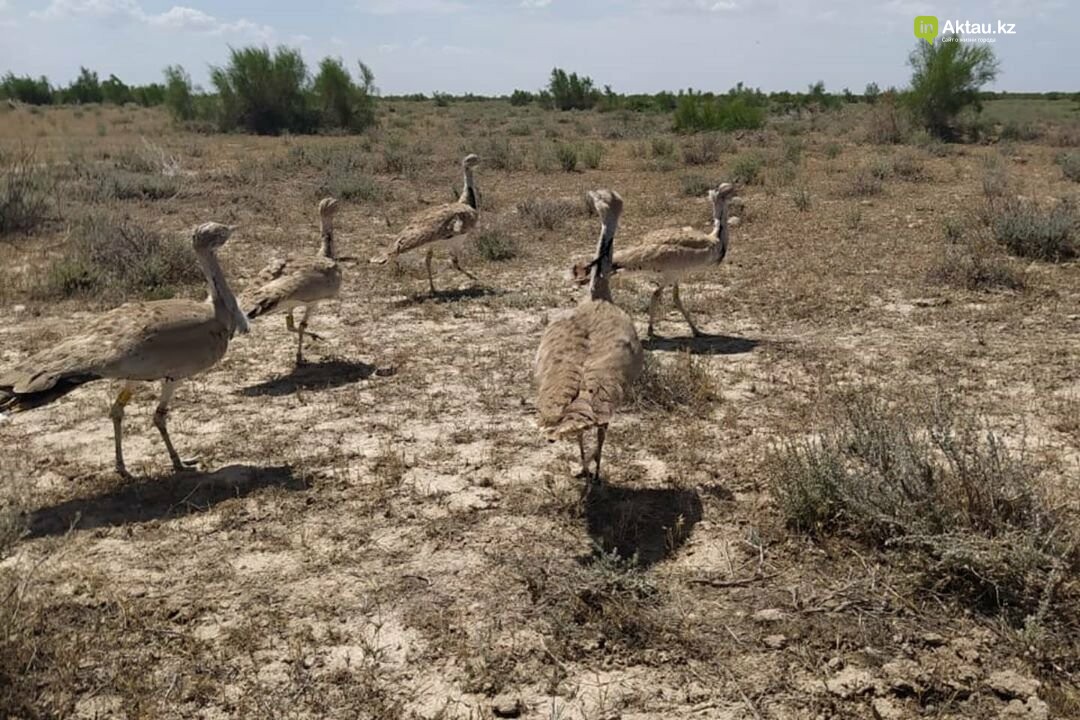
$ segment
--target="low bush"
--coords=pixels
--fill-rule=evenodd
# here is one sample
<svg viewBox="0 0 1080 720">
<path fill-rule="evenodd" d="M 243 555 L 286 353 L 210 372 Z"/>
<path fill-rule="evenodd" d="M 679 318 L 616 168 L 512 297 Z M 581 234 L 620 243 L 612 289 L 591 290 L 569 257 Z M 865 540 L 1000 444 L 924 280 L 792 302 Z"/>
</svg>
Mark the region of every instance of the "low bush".
<svg viewBox="0 0 1080 720">
<path fill-rule="evenodd" d="M 198 284 L 203 278 L 189 240 L 184 237 L 164 236 L 135 224 L 128 219 L 105 213 L 95 213 L 79 218 L 71 228 L 67 253 L 50 263 L 34 291 L 36 297 L 44 299 L 87 297 L 111 302 L 132 299 L 171 297 L 181 289 Z"/>
<path fill-rule="evenodd" d="M 1074 258 L 1078 255 L 1077 236 L 1080 226 L 1080 214 L 1074 201 L 1060 201 L 1047 208 L 1031 200 L 1013 199 L 1003 204 L 992 213 L 991 226 L 995 239 L 1013 254 L 1021 257 L 1052 262 L 1060 262 Z"/>
<path fill-rule="evenodd" d="M 1070 589 L 1071 598 L 1054 594 L 1062 577 L 1080 571 L 1077 537 L 1051 512 L 1036 483 L 1037 470 L 1022 449 L 1012 449 L 974 417 L 955 408 L 943 396 L 932 398 L 916 411 L 903 412 L 873 394 L 863 392 L 845 398 L 827 430 L 806 439 L 785 441 L 770 453 L 777 500 L 791 528 L 815 536 L 842 534 L 884 549 L 902 553 L 917 569 L 923 582 L 939 593 L 951 593 L 988 612 L 1004 611 L 1016 622 L 1048 603 L 1057 608 L 1076 601 L 1077 588 Z"/>
</svg>

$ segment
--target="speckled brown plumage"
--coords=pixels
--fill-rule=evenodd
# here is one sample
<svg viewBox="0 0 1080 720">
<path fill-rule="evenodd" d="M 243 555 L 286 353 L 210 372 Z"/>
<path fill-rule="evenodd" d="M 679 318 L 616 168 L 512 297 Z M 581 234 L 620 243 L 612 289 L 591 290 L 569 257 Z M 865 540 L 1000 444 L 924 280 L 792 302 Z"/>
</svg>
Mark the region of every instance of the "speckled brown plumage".
<svg viewBox="0 0 1080 720">
<path fill-rule="evenodd" d="M 597 446 L 593 456 L 596 462 L 596 477 L 599 478 L 600 457 L 606 428 L 643 366 L 643 352 L 631 318 L 611 301 L 607 280 L 611 265 L 612 243 L 622 205 L 622 199 L 613 191 L 601 190 L 589 194 L 601 217 L 603 227 L 595 261 L 592 265 L 592 280 L 589 299 L 552 321 L 544 331 L 537 355 L 535 373 L 538 385 L 537 404 L 540 427 L 550 441 L 576 435 L 581 450 L 582 472 L 588 474 L 583 442 L 584 432 L 597 428 Z"/>
<path fill-rule="evenodd" d="M 103 314 L 66 339 L 27 358 L 0 377 L 0 411 L 19 412 L 44 405 L 93 380 L 107 378 L 127 381 L 112 409 L 117 470 L 126 476 L 121 447 L 121 420 L 135 382 L 163 380 L 162 396 L 154 419 L 176 469 L 186 466 L 173 449 L 164 420 L 177 382 L 212 367 L 223 357 L 234 332 L 247 332 L 247 322 L 223 276 L 213 251 L 225 242 L 233 228 L 215 223 L 205 223 L 194 230 L 193 245 L 209 284 L 210 296 L 206 302 L 178 299 L 125 304 Z"/>
<path fill-rule="evenodd" d="M 261 271 L 250 288 L 242 294 L 240 302 L 249 320 L 260 316 L 282 312 L 286 313 L 286 328 L 298 334 L 296 364 L 303 362 L 303 338 L 310 318 L 318 302 L 337 297 L 340 292 L 342 277 L 341 268 L 335 257 L 333 233 L 333 218 L 338 209 L 338 201 L 332 198 L 324 198 L 318 205 L 321 229 L 321 245 L 317 254 L 305 256 L 291 256 L 273 261 Z M 293 312 L 296 308 L 303 308 L 304 313 L 298 327 L 294 325 Z"/>
<path fill-rule="evenodd" d="M 369 260 L 374 264 L 383 264 L 405 253 L 422 248 L 426 249 L 425 262 L 431 294 L 436 294 L 431 266 L 433 253 L 437 249 L 443 249 L 449 252 L 452 267 L 475 282 L 477 278 L 460 266 L 463 236 L 476 226 L 479 215 L 479 191 L 475 184 L 471 169 L 480 161 L 476 155 L 471 154 L 463 158 L 464 186 L 458 202 L 433 207 L 422 211 L 411 218 L 409 224 L 397 235 L 388 251 Z"/>
<path fill-rule="evenodd" d="M 689 227 L 661 229 L 647 233 L 637 245 L 622 250 L 614 254 L 612 263 L 614 272 L 632 272 L 647 274 L 657 286 L 650 301 L 648 333 L 652 336 L 656 311 L 664 288 L 670 285 L 673 289 L 673 300 L 695 335 L 702 334 L 683 305 L 679 293 L 679 282 L 694 273 L 720 264 L 726 256 L 728 247 L 727 202 L 734 194 L 734 187 L 728 182 L 709 192 L 708 198 L 713 207 L 714 227 L 710 234 Z M 573 279 L 579 283 L 584 283 L 588 277 L 589 263 L 579 262 L 574 265 L 571 272 Z"/>
</svg>

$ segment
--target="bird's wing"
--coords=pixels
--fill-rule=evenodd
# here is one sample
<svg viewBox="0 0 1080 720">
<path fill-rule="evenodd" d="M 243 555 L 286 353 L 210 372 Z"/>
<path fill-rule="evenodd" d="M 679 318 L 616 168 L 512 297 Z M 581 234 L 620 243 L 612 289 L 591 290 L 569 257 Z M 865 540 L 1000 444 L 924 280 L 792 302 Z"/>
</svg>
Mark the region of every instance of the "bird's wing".
<svg viewBox="0 0 1080 720">
<path fill-rule="evenodd" d="M 592 427 L 606 425 L 641 371 L 643 364 L 643 352 L 631 319 L 624 311 L 608 301 L 589 301 L 577 307 L 572 314 L 552 322 L 545 331 L 537 357 L 536 370 L 540 424 L 552 437 L 574 434 Z"/>
<path fill-rule="evenodd" d="M 437 240 L 449 238 L 468 231 L 476 224 L 478 213 L 474 208 L 462 203 L 451 203 L 426 210 L 413 217 L 408 226 L 399 233 L 394 242 L 390 254 L 397 255 L 421 247 Z"/>
<path fill-rule="evenodd" d="M 6 405 L 19 410 L 47 403 L 88 381 L 103 378 L 121 378 L 143 380 L 186 377 L 213 364 L 223 354 L 228 341 L 228 332 L 216 319 L 211 304 L 188 300 L 164 300 L 123 305 L 95 318 L 83 330 L 29 357 L 0 377 L 0 408 Z"/>
<path fill-rule="evenodd" d="M 335 297 L 340 289 L 340 269 L 336 261 L 319 256 L 305 258 L 295 258 L 290 261 L 285 273 L 260 286 L 251 288 L 241 296 L 240 304 L 247 316 L 251 319 L 273 312 L 283 305 L 290 302 L 299 303 L 308 303 Z"/>
</svg>

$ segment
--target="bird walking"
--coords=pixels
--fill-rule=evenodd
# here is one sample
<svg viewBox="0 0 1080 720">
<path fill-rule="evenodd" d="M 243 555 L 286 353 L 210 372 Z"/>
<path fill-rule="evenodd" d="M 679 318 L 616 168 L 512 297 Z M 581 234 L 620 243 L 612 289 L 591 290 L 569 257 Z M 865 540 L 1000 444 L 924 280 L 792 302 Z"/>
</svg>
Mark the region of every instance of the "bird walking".
<svg viewBox="0 0 1080 720">
<path fill-rule="evenodd" d="M 425 265 L 428 277 L 430 294 L 436 296 L 431 266 L 434 251 L 441 248 L 448 251 L 452 268 L 468 277 L 475 283 L 479 280 L 461 266 L 460 259 L 463 249 L 464 236 L 477 224 L 480 201 L 480 195 L 473 176 L 473 169 L 481 160 L 476 154 L 469 154 L 461 161 L 464 177 L 464 186 L 458 201 L 427 209 L 413 216 L 410 222 L 398 235 L 389 251 L 370 260 L 371 264 L 383 264 L 407 252 L 420 248 L 425 248 Z"/>
<path fill-rule="evenodd" d="M 215 365 L 223 357 L 234 334 L 248 332 L 248 323 L 227 283 L 215 253 L 227 240 L 234 228 L 217 223 L 204 223 L 193 230 L 193 247 L 210 289 L 206 302 L 182 299 L 130 303 L 117 307 L 92 320 L 85 329 L 27 359 L 0 377 L 0 413 L 26 411 L 52 402 L 84 384 L 101 379 L 117 379 L 125 382 L 110 409 L 114 432 L 115 470 L 123 477 L 130 478 L 122 453 L 122 426 L 125 407 L 130 400 L 138 382 L 162 380 L 161 394 L 153 419 L 176 471 L 193 467 L 196 461 L 182 460 L 172 444 L 167 427 L 168 408 L 179 382 Z"/>
<path fill-rule="evenodd" d="M 273 261 L 259 273 L 252 286 L 242 294 L 240 302 L 248 319 L 252 320 L 263 315 L 285 312 L 286 330 L 297 334 L 296 366 L 303 364 L 303 342 L 305 334 L 316 340 L 322 340 L 319 335 L 306 330 L 319 302 L 335 298 L 339 295 L 341 286 L 341 269 L 336 257 L 334 241 L 333 220 L 340 204 L 335 198 L 324 198 L 318 205 L 321 233 L 321 243 L 317 253 L 309 256 L 291 256 Z M 303 315 L 297 325 L 294 318 L 294 310 L 303 308 Z"/>
<path fill-rule="evenodd" d="M 596 428 L 596 446 L 592 458 L 595 462 L 595 480 L 599 482 L 601 455 L 608 424 L 643 367 L 643 351 L 631 318 L 612 302 L 609 281 L 612 271 L 613 241 L 623 204 L 622 197 L 610 190 L 591 191 L 588 196 L 601 219 L 602 226 L 595 259 L 589 264 L 591 273 L 589 297 L 576 307 L 550 323 L 543 333 L 536 360 L 535 374 L 538 385 L 537 401 L 540 427 L 550 441 L 568 437 L 577 437 L 583 476 L 589 476 L 589 463 L 586 458 L 584 433 Z"/>
<path fill-rule="evenodd" d="M 651 276 L 656 285 L 649 304 L 648 336 L 653 337 L 657 310 L 665 288 L 671 285 L 674 304 L 683 316 L 695 337 L 703 335 L 681 301 L 679 282 L 696 271 L 720 264 L 725 258 L 728 247 L 728 201 L 734 196 L 735 188 L 731 183 L 723 183 L 716 188 L 709 190 L 708 196 L 713 208 L 713 229 L 711 233 L 705 233 L 689 227 L 656 230 L 645 235 L 640 244 L 620 251 L 613 258 L 614 272 L 637 272 Z M 588 280 L 589 263 L 577 263 L 572 270 L 572 276 L 580 285 Z"/>
</svg>

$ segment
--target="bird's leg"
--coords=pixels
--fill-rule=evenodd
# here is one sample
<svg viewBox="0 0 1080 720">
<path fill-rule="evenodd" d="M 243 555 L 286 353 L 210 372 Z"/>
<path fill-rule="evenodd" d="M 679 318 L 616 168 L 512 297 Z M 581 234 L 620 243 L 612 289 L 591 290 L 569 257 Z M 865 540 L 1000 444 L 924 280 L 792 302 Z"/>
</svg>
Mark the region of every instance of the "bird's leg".
<svg viewBox="0 0 1080 720">
<path fill-rule="evenodd" d="M 581 466 L 581 470 L 577 477 L 589 477 L 589 463 L 586 459 L 586 456 L 584 442 L 584 432 L 578 434 L 578 439 L 579 451 Z"/>
<path fill-rule="evenodd" d="M 314 308 L 310 305 L 305 307 L 304 315 L 298 326 L 298 341 L 296 357 L 296 365 L 299 366 L 304 363 L 302 352 L 303 340 L 306 329 Z M 314 334 L 310 334 L 315 338 Z"/>
<path fill-rule="evenodd" d="M 597 484 L 601 483 L 600 467 L 602 450 L 607 429 L 606 426 L 597 426 L 597 444 L 594 455 L 596 466 L 595 476 L 594 479 Z"/>
<path fill-rule="evenodd" d="M 479 282 L 475 276 L 463 268 L 460 264 L 458 256 L 455 254 L 451 254 L 450 261 L 452 268 L 468 277 L 475 283 Z"/>
<path fill-rule="evenodd" d="M 181 460 L 171 441 L 167 428 L 167 417 L 169 410 L 168 406 L 176 389 L 177 381 L 167 379 L 163 381 L 159 402 L 153 417 L 153 423 L 161 435 L 175 471 L 181 471 L 193 468 L 197 465 L 197 460 Z"/>
<path fill-rule="evenodd" d="M 664 286 L 660 285 L 653 293 L 650 300 L 648 311 L 648 328 L 647 332 L 650 337 L 654 337 L 654 320 L 656 312 L 660 302 Z"/>
<path fill-rule="evenodd" d="M 110 409 L 110 416 L 112 420 L 114 429 L 115 463 L 116 472 L 124 479 L 131 480 L 131 475 L 127 470 L 123 459 L 122 444 L 122 423 L 126 404 L 131 400 L 135 386 L 129 382 L 124 385 Z"/>
<path fill-rule="evenodd" d="M 291 310 L 286 313 L 286 326 L 288 331 L 294 333 L 294 334 L 300 332 L 300 331 L 295 323 L 293 311 Z M 322 336 L 305 329 L 305 333 L 308 338 L 318 341 L 322 341 L 323 340 Z M 311 311 L 311 306 L 305 306 L 305 318 Z"/>
<path fill-rule="evenodd" d="M 675 282 L 672 292 L 674 303 L 687 322 L 692 332 L 693 336 L 698 337 L 704 334 L 696 326 L 688 312 L 682 304 L 679 292 L 679 285 Z"/>
<path fill-rule="evenodd" d="M 429 248 L 425 255 L 425 264 L 428 276 L 430 293 L 433 298 L 436 294 L 436 290 L 433 282 L 432 263 L 433 249 Z"/>
</svg>

